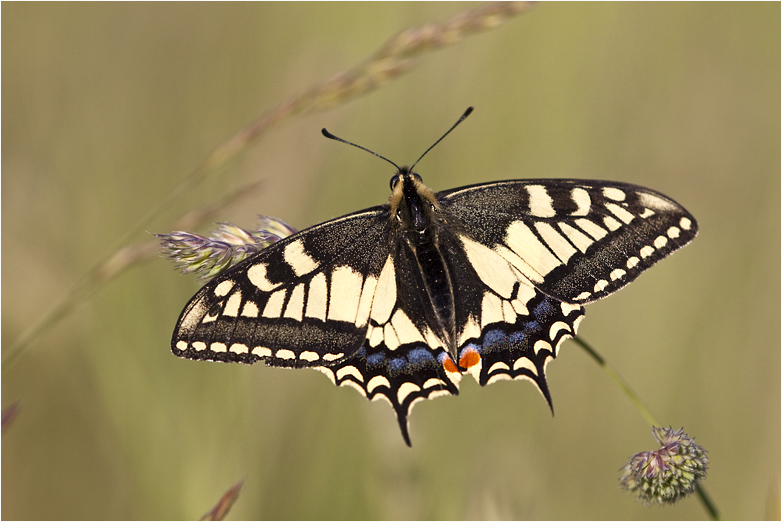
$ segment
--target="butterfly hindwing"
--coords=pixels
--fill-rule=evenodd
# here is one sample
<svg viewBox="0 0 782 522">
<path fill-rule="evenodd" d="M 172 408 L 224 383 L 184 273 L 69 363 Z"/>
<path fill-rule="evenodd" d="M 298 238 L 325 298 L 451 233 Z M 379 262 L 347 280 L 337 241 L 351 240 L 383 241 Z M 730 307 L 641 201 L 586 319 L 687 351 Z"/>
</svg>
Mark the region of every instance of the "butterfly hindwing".
<svg viewBox="0 0 782 522">
<path fill-rule="evenodd" d="M 516 264 L 517 260 L 502 249 L 489 247 L 470 237 L 468 227 L 460 226 L 453 240 L 448 242 L 449 248 L 444 250 L 449 265 L 454 267 L 454 287 L 457 324 L 461 325 L 458 340 L 458 364 L 462 371 L 468 371 L 482 386 L 504 379 L 526 379 L 532 381 L 551 405 L 551 400 L 546 383 L 545 367 L 549 360 L 555 358 L 562 342 L 575 334 L 584 313 L 580 305 L 566 303 L 539 292 Z"/>
</svg>

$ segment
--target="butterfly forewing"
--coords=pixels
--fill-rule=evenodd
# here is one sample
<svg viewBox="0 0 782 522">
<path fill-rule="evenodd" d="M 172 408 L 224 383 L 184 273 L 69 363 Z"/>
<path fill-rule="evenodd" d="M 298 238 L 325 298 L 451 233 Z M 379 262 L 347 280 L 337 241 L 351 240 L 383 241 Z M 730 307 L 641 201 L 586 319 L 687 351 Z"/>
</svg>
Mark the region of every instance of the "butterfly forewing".
<svg viewBox="0 0 782 522">
<path fill-rule="evenodd" d="M 357 351 L 366 337 L 370 308 L 377 280 L 388 257 L 386 222 L 382 208 L 378 207 L 331 221 L 303 231 L 280 242 L 243 261 L 206 285 L 193 297 L 181 315 L 172 342 L 173 353 L 187 358 L 252 363 L 262 359 L 275 366 L 315 366 L 332 363 Z"/>
<path fill-rule="evenodd" d="M 668 197 L 644 187 L 615 182 L 580 180 L 549 180 L 506 181 L 472 186 L 438 193 L 438 198 L 445 209 L 463 223 L 469 235 L 481 243 L 498 251 L 521 270 L 538 289 L 555 298 L 570 303 L 588 303 L 613 293 L 632 281 L 644 270 L 692 240 L 697 233 L 697 225 L 694 218 L 682 207 Z"/>
</svg>

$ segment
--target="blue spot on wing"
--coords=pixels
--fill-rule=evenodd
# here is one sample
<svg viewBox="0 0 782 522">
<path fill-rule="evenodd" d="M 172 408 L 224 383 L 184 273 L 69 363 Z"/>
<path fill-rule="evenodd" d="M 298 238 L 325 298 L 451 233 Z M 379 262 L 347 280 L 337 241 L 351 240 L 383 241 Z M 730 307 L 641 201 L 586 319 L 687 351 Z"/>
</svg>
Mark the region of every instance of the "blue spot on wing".
<svg viewBox="0 0 782 522">
<path fill-rule="evenodd" d="M 422 365 L 434 363 L 435 359 L 430 350 L 426 348 L 414 348 L 408 353 L 407 358 L 411 364 L 416 365 Z"/>
<path fill-rule="evenodd" d="M 518 331 L 516 332 L 512 332 L 509 337 L 510 337 L 510 342 L 513 343 L 522 343 L 526 336 L 524 332 L 522 331 Z"/>
<path fill-rule="evenodd" d="M 366 360 L 367 367 L 371 368 L 381 366 L 386 362 L 386 356 L 380 353 L 376 353 L 367 357 Z"/>
<path fill-rule="evenodd" d="M 543 299 L 539 304 L 534 307 L 534 312 L 537 317 L 543 317 L 551 314 L 554 309 L 549 299 Z"/>
<path fill-rule="evenodd" d="M 495 330 L 491 330 L 485 333 L 484 338 L 484 346 L 489 346 L 507 340 L 507 336 L 502 330 L 496 329 Z"/>
<path fill-rule="evenodd" d="M 404 358 L 394 358 L 389 360 L 389 367 L 392 372 L 401 372 L 404 368 L 408 366 L 408 361 Z"/>
<path fill-rule="evenodd" d="M 472 349 L 481 354 L 483 347 L 482 345 L 477 345 L 473 343 L 471 343 L 466 345 L 462 348 L 462 352 L 463 352 L 469 349 Z"/>
</svg>

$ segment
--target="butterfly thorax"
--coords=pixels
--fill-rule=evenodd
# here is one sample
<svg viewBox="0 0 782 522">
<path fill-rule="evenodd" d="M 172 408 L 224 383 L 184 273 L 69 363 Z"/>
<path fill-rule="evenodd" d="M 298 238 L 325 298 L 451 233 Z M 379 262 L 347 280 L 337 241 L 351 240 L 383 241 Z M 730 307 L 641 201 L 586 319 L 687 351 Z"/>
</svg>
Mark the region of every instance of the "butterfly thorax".
<svg viewBox="0 0 782 522">
<path fill-rule="evenodd" d="M 402 247 L 408 249 L 414 260 L 413 270 L 430 307 L 431 314 L 434 318 L 435 333 L 443 342 L 454 361 L 458 361 L 454 296 L 454 292 L 450 270 L 441 252 L 440 235 L 442 228 L 441 208 L 434 194 L 422 181 L 418 175 L 403 167 L 391 181 L 392 192 L 388 202 L 391 227 L 395 232 L 393 236 L 399 238 Z"/>
</svg>

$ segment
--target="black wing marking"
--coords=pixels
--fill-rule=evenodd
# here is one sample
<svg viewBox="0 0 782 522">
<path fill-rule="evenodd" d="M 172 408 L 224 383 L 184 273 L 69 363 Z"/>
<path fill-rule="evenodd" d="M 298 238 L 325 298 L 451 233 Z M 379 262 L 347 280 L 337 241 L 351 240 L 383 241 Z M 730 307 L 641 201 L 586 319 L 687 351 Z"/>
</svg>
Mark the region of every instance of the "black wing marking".
<svg viewBox="0 0 782 522">
<path fill-rule="evenodd" d="M 606 296 L 622 288 L 655 263 L 690 242 L 698 232 L 697 222 L 689 212 L 667 196 L 646 188 L 625 183 L 585 180 L 554 180 L 507 181 L 476 185 L 440 192 L 437 196 L 443 207 L 463 225 L 469 235 L 485 245 L 503 250 L 511 260 L 518 256 L 522 262 L 514 261 L 535 286 L 545 293 L 562 301 L 585 304 Z"/>
<path fill-rule="evenodd" d="M 307 367 L 333 363 L 356 352 L 365 338 L 376 283 L 388 258 L 387 213 L 385 207 L 376 207 L 315 226 L 285 239 L 236 265 L 204 286 L 190 301 L 180 316 L 172 340 L 172 350 L 176 355 L 192 359 L 250 363 L 263 359 L 271 366 Z"/>
</svg>

